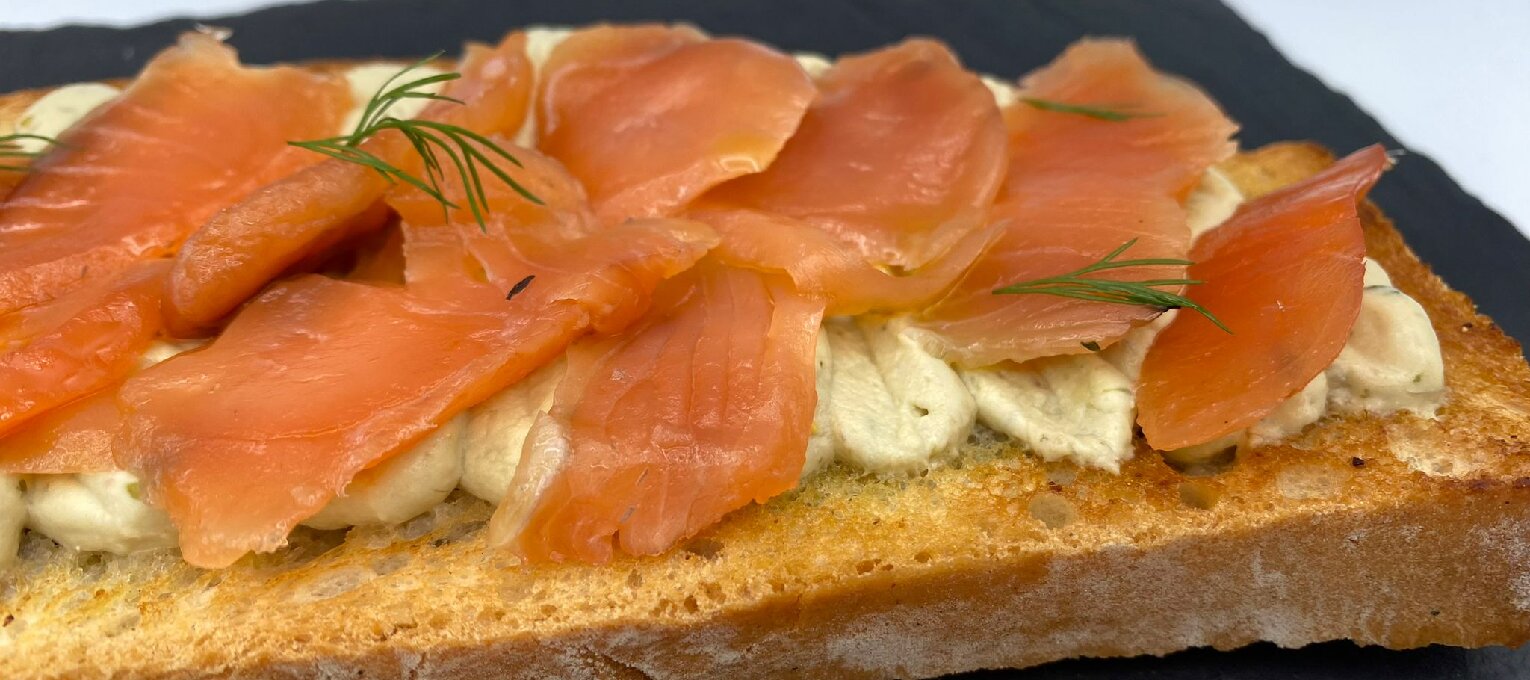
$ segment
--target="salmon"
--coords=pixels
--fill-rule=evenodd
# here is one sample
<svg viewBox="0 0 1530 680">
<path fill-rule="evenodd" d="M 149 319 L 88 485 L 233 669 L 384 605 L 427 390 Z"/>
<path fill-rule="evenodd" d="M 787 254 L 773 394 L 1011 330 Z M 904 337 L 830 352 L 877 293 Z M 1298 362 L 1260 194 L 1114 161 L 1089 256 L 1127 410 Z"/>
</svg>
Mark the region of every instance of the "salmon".
<svg viewBox="0 0 1530 680">
<path fill-rule="evenodd" d="M 691 201 L 719 183 L 766 168 L 797 128 L 816 91 L 809 77 L 791 57 L 754 43 L 735 39 L 708 40 L 691 28 L 599 26 L 574 33 L 553 50 L 543 68 L 538 109 L 538 148 L 566 165 L 586 186 L 598 222 L 611 225 L 626 219 L 677 215 Z"/>
<path fill-rule="evenodd" d="M 688 216 L 716 228 L 722 241 L 713 254 L 719 261 L 739 267 L 788 273 L 798 291 L 819 297 L 826 303 L 825 314 L 832 316 L 861 314 L 872 311 L 896 311 L 921 308 L 937 300 L 960 279 L 975 260 L 1005 232 L 1002 223 L 968 233 L 949 250 L 913 272 L 890 273 L 871 265 L 855 247 L 814 226 L 782 215 L 741 209 L 712 211 L 694 210 Z"/>
<path fill-rule="evenodd" d="M 1200 179 L 1204 169 L 1232 155 L 1238 149 L 1231 138 L 1238 128 L 1213 101 L 1190 82 L 1156 71 L 1127 39 L 1084 39 L 1073 44 L 1051 64 L 1026 77 L 1021 83 L 1020 100 L 1005 111 L 1011 166 L 1000 197 L 1027 195 L 1034 182 L 1060 177 L 1103 177 L 1161 188 L 1182 200 Z M 1048 110 L 1025 103 L 1024 99 L 1095 108 L 1127 116 L 1126 120 L 1104 121 L 1088 116 Z"/>
<path fill-rule="evenodd" d="M 325 251 L 356 234 L 375 230 L 384 225 L 389 212 L 381 200 L 391 184 L 371 168 L 294 148 L 309 157 L 313 164 L 267 185 L 199 227 L 179 252 L 168 285 L 166 324 L 175 335 L 193 336 L 205 333 L 239 305 L 297 263 Z M 466 103 L 433 102 L 419 118 L 461 126 L 482 134 L 513 133 L 524 121 L 531 94 L 531 66 L 526 57 L 524 33 L 511 33 L 497 48 L 468 45 L 460 69 L 463 77 L 449 83 L 444 94 Z M 417 152 L 394 130 L 370 137 L 361 148 L 416 176 L 424 168 Z M 320 133 L 289 138 L 295 140 L 332 136 L 333 127 Z"/>
<path fill-rule="evenodd" d="M 220 213 L 191 236 L 177 255 L 167 284 L 166 325 L 176 337 L 207 336 L 226 315 L 272 280 L 304 259 L 352 236 L 381 227 L 389 215 L 386 205 L 377 200 L 387 183 L 365 167 L 335 160 L 325 160 L 263 188 L 238 205 Z M 335 199 L 320 203 L 319 197 Z"/>
<path fill-rule="evenodd" d="M 1013 283 L 1064 274 L 1093 263 L 1134 238 L 1138 241 L 1118 259 L 1159 258 L 1185 258 L 1190 239 L 1184 208 L 1171 197 L 1158 191 L 1124 187 L 1111 191 L 1082 190 L 1061 179 L 1050 186 L 1036 188 L 1024 198 L 1012 199 L 995 208 L 993 219 L 1006 219 L 1008 227 L 999 240 L 967 271 L 961 281 L 938 303 L 915 315 L 915 332 L 948 361 L 971 367 L 1088 351 L 1082 342 L 1108 346 L 1137 325 L 1152 320 L 1164 310 L 1149 307 L 1086 301 L 1049 295 L 996 295 L 992 291 Z M 1184 278 L 1184 266 L 1129 267 L 1092 274 L 1092 278 L 1139 280 Z"/>
<path fill-rule="evenodd" d="M 121 413 L 116 401 L 120 381 L 99 391 L 43 413 L 0 439 L 0 472 L 8 474 L 69 474 L 87 472 L 103 472 L 116 469 L 112 451 L 112 442 L 121 424 Z"/>
<path fill-rule="evenodd" d="M 387 200 L 404 220 L 402 230 L 403 277 L 410 288 L 443 296 L 488 295 L 498 298 L 517 295 L 511 291 L 534 285 L 538 287 L 600 267 L 601 252 L 586 252 L 578 244 L 605 231 L 596 226 L 582 185 L 555 160 L 539 152 L 515 146 L 506 139 L 493 136 L 493 142 L 517 155 L 520 165 L 503 168 L 508 175 L 542 199 L 537 203 L 527 202 L 503 183 L 484 185 L 489 216 L 480 226 L 465 207 L 444 211 L 438 202 L 413 187 L 400 186 L 389 192 Z M 587 291 L 586 301 L 602 300 L 611 303 L 590 313 L 598 325 L 625 326 L 647 306 L 649 284 L 635 281 L 624 294 L 620 280 L 590 280 L 587 285 L 600 287 L 603 292 Z M 447 178 L 448 190 L 457 194 L 463 190 L 460 178 Z M 653 248 L 664 248 L 663 243 L 648 241 Z M 708 245 L 716 242 L 708 229 Z"/>
<path fill-rule="evenodd" d="M 350 265 L 343 278 L 350 280 L 378 284 L 404 285 L 405 262 L 403 252 L 403 231 L 396 221 L 382 231 L 371 234 L 359 239 L 355 248 L 351 253 Z"/>
<path fill-rule="evenodd" d="M 693 269 L 661 285 L 650 313 L 634 326 L 612 336 L 586 339 L 569 348 L 566 375 L 557 389 L 550 415 L 534 424 L 513 487 L 540 487 L 540 493 L 510 493 L 490 523 L 491 542 L 507 544 L 528 560 L 607 562 L 617 547 L 630 555 L 657 555 L 751 502 L 761 502 L 795 487 L 802 468 L 815 405 L 814 356 L 823 303 L 797 293 L 785 276 L 734 268 L 707 259 Z M 546 478 L 532 485 L 527 478 L 534 474 Z"/>
<path fill-rule="evenodd" d="M 1365 242 L 1357 205 L 1390 162 L 1380 145 L 1364 148 L 1307 180 L 1246 203 L 1219 228 L 1204 235 L 1194 246 L 1189 276 L 1206 283 L 1191 290 L 1188 296 L 1215 313 L 1234 333 L 1226 334 L 1200 315 L 1180 313 L 1152 343 L 1145 358 L 1138 395 L 1139 423 L 1150 446 L 1169 450 L 1206 442 L 1255 424 L 1308 384 L 1338 356 L 1358 315 L 1363 292 Z"/>
<path fill-rule="evenodd" d="M 133 370 L 140 354 L 152 341 L 160 329 L 161 286 L 168 264 L 163 259 L 138 263 L 115 277 L 110 277 L 47 302 L 0 317 L 0 427 L 0 435 L 11 432 L 30 419 L 117 382 Z"/>
<path fill-rule="evenodd" d="M 112 471 L 116 469 L 112 445 L 122 423 L 122 413 L 117 396 L 126 377 L 110 382 L 106 387 L 60 406 L 41 413 L 0 438 L 0 472 L 11 474 L 68 474 Z M 160 343 L 139 352 L 129 375 L 177 354 L 195 349 L 197 345 Z"/>
<path fill-rule="evenodd" d="M 501 169 L 518 184 L 538 197 L 538 202 L 527 201 L 517 192 L 498 180 L 486 180 L 483 185 L 486 209 L 485 224 L 479 225 L 464 202 L 458 200 L 459 207 L 445 210 L 438 201 L 413 187 L 401 185 L 393 188 L 386 196 L 387 203 L 399 214 L 408 230 L 437 225 L 449 225 L 482 245 L 492 243 L 509 244 L 507 230 L 517 232 L 521 238 L 540 237 L 555 240 L 567 240 L 592 235 L 599 231 L 589 206 L 585 189 L 559 162 L 537 150 L 519 147 L 504 136 L 490 135 L 489 140 L 519 159 L 516 165 L 503 164 Z M 442 183 L 448 195 L 461 195 L 464 190 L 460 176 L 448 176 Z"/>
<path fill-rule="evenodd" d="M 166 510 L 179 528 L 183 557 L 202 567 L 225 567 L 247 552 L 276 550 L 296 524 L 317 512 L 359 472 L 414 443 L 460 411 L 507 386 L 558 355 L 578 336 L 606 321 L 597 315 L 605 310 L 631 319 L 657 282 L 690 266 L 715 244 L 715 236 L 703 225 L 672 220 L 628 223 L 569 245 L 586 266 L 578 272 L 545 274 L 508 301 L 504 290 L 489 284 L 452 289 L 378 286 L 308 275 L 276 283 L 244 307 L 217 339 L 204 349 L 172 359 L 128 379 L 120 395 L 127 416 L 115 447 L 115 462 L 142 478 L 149 501 Z"/>
<path fill-rule="evenodd" d="M 707 196 L 704 205 L 750 209 L 787 216 L 810 224 L 854 246 L 872 264 L 913 270 L 935 259 L 980 226 L 1007 168 L 1003 120 L 990 91 L 941 44 L 918 38 L 868 54 L 842 58 L 817 81 L 821 94 L 779 156 L 765 171 L 729 182 Z"/>
<path fill-rule="evenodd" d="M 121 95 L 66 132 L 0 206 L 0 314 L 56 298 L 93 280 L 119 273 L 138 261 L 168 255 L 205 220 L 260 186 L 318 160 L 313 155 L 287 146 L 286 141 L 326 135 L 339 123 L 348 99 L 346 85 L 339 79 L 288 67 L 254 69 L 241 67 L 233 51 L 208 34 L 191 33 L 154 58 L 137 80 Z"/>
<path fill-rule="evenodd" d="M 1084 344 L 1108 346 L 1134 327 L 1160 315 L 1162 309 L 1041 295 L 994 295 L 993 290 L 1010 284 L 1066 274 L 1096 262 L 1131 240 L 1136 243 L 1116 260 L 1159 258 L 1185 259 L 1191 237 L 1181 199 L 1208 167 L 1236 151 L 1228 137 L 1237 129 L 1205 94 L 1181 81 L 1155 72 L 1127 41 L 1084 40 L 1067 50 L 1057 61 L 1023 80 L 1020 99 L 1006 111 L 1010 167 L 990 220 L 1008 222 L 1006 232 L 944 299 L 915 317 L 917 332 L 947 359 L 970 367 L 1088 351 Z M 1125 280 L 1182 279 L 1185 271 L 1181 265 L 1122 268 L 1093 274 L 1089 277 Z M 1121 120 L 1105 120 L 1077 113 L 1037 108 L 1026 99 L 1054 104 L 1103 107 L 1137 116 Z"/>
<path fill-rule="evenodd" d="M 0 166 L 9 166 L 0 168 L 0 202 L 4 201 L 18 184 L 27 177 L 29 172 L 30 158 L 23 156 L 10 156 L 0 153 Z M 20 150 L 17 145 L 9 143 L 0 143 L 0 152 Z"/>
</svg>

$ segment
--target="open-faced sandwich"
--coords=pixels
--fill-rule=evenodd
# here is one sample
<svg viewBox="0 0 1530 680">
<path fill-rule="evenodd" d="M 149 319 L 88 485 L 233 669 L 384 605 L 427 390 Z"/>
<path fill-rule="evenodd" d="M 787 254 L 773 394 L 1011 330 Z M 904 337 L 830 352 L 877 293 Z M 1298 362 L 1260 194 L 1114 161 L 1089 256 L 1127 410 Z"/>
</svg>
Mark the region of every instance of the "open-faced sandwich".
<svg viewBox="0 0 1530 680">
<path fill-rule="evenodd" d="M 1530 373 L 1516 345 L 1420 263 L 1364 195 L 1394 161 L 1378 146 L 1333 156 L 1300 142 L 1239 152 L 1235 124 L 1195 85 L 1154 70 L 1127 40 L 1085 39 L 1013 85 L 965 71 L 949 47 L 922 38 L 829 61 L 674 25 L 517 30 L 495 46 L 469 45 L 459 60 L 245 67 L 214 31 L 183 35 L 130 82 L 80 84 L 0 98 L 0 560 L 0 676 L 19 677 L 919 677 L 1068 658 L 1347 638 L 1386 646 L 1514 644 L 1530 637 Z"/>
</svg>

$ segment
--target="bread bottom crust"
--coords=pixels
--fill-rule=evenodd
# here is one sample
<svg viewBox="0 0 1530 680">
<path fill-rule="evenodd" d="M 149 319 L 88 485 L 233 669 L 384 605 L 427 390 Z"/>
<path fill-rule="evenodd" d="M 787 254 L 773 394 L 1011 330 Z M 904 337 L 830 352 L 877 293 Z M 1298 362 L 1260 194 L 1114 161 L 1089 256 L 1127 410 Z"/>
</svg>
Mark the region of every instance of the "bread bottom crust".
<svg viewBox="0 0 1530 680">
<path fill-rule="evenodd" d="M 1227 650 L 1264 640 L 1289 648 L 1337 638 L 1402 650 L 1436 643 L 1460 646 L 1517 645 L 1530 640 L 1530 496 L 1515 488 L 1499 487 L 1456 493 L 1434 505 L 1326 514 L 1248 531 L 1180 540 L 1148 550 L 1115 544 L 1076 558 L 1022 553 L 1002 562 L 959 564 L 911 579 L 890 571 L 869 572 L 853 586 L 772 599 L 696 625 L 637 624 L 595 629 L 550 640 L 521 639 L 436 648 L 417 655 L 389 650 L 316 664 L 311 660 L 268 666 L 260 672 L 286 677 L 313 677 L 318 669 L 339 671 L 337 677 L 504 678 L 842 678 L 929 677 L 978 669 L 1019 668 L 1074 657 L 1161 655 L 1202 645 Z"/>
</svg>

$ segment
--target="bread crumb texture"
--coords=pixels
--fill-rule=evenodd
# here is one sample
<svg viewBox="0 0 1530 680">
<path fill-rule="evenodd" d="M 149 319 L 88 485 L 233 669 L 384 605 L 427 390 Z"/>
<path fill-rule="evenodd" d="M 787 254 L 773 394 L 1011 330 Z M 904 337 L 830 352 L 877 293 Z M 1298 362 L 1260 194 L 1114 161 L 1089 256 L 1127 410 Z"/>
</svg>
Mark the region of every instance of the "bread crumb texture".
<svg viewBox="0 0 1530 680">
<path fill-rule="evenodd" d="M 1337 638 L 1390 646 L 1516 644 L 1530 636 L 1530 376 L 1517 345 L 1418 262 L 1383 216 L 1369 205 L 1364 212 L 1369 250 L 1433 318 L 1444 350 L 1451 397 L 1435 421 L 1411 415 L 1331 417 L 1282 445 L 1248 450 L 1225 473 L 1183 476 L 1144 449 L 1119 474 L 1042 464 L 987 429 L 976 431 L 958 462 L 910 479 L 873 478 L 834 468 L 795 492 L 744 510 L 663 557 L 615 559 L 610 565 L 521 565 L 484 545 L 490 506 L 459 492 L 433 511 L 397 527 L 297 532 L 281 553 L 249 557 L 227 570 L 198 571 L 166 552 L 120 557 L 75 553 L 30 534 L 19 566 L 0 579 L 0 677 L 607 678 L 731 677 L 924 677 L 979 668 L 1025 666 L 1067 657 L 1161 654 L 1193 646 L 1232 648 L 1263 639 L 1288 647 Z M 1260 194 L 1315 172 L 1331 158 L 1311 144 L 1281 144 L 1238 156 L 1224 168 L 1246 193 Z"/>
</svg>

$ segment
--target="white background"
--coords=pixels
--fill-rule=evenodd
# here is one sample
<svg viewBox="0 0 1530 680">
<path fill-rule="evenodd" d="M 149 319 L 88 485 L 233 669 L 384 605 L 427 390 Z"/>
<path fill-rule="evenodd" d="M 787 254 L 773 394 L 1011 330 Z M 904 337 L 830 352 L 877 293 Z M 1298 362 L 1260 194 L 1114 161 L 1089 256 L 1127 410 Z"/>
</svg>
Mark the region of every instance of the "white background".
<svg viewBox="0 0 1530 680">
<path fill-rule="evenodd" d="M 1530 0 L 1226 0 L 1298 65 L 1311 71 L 1335 88 L 1347 93 L 1409 147 L 1431 155 L 1465 187 L 1530 235 L 1530 109 Z M 179 15 L 216 16 L 279 3 L 268 0 L 0 0 L 0 28 L 44 28 L 66 22 L 125 25 Z"/>
</svg>

